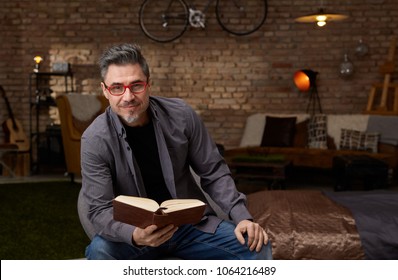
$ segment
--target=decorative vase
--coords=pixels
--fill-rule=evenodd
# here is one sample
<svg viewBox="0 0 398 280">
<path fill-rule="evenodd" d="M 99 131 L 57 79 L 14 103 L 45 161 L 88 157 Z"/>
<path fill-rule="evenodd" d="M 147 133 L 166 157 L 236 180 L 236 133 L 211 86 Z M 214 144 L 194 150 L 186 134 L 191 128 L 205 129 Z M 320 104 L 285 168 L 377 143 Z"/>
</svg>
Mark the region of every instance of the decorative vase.
<svg viewBox="0 0 398 280">
<path fill-rule="evenodd" d="M 349 60 L 348 55 L 349 54 L 344 54 L 344 59 L 342 63 L 340 65 L 340 74 L 343 78 L 347 78 L 353 75 L 354 70 L 354 66 L 352 62 Z"/>
<path fill-rule="evenodd" d="M 356 55 L 360 57 L 364 56 L 368 53 L 369 49 L 368 45 L 364 43 L 362 39 L 360 39 L 357 46 L 356 45 L 355 51 Z"/>
</svg>

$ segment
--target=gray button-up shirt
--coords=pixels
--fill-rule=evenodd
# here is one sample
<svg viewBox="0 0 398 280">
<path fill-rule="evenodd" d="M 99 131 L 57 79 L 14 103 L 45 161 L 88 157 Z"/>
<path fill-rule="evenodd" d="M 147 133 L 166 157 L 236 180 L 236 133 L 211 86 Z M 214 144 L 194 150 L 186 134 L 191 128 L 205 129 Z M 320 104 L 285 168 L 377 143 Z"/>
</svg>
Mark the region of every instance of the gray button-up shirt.
<svg viewBox="0 0 398 280">
<path fill-rule="evenodd" d="M 206 201 L 203 191 L 207 193 L 222 210 L 236 223 L 246 219 L 252 219 L 245 205 L 246 197 L 237 191 L 229 169 L 201 120 L 192 108 L 180 99 L 172 98 L 155 97 L 151 96 L 149 107 L 151 111 L 162 170 L 167 188 L 173 198 L 196 198 Z M 136 227 L 113 220 L 112 200 L 118 195 L 147 196 L 140 172 L 131 149 L 126 139 L 126 132 L 118 116 L 108 107 L 105 112 L 96 118 L 83 134 L 81 144 L 82 188 L 84 202 L 89 205 L 88 218 L 93 224 L 98 234 L 110 240 L 124 242 L 132 244 L 132 233 Z M 221 220 L 217 217 L 212 208 L 208 207 L 202 221 L 196 225 L 198 229 L 208 232 L 214 232 Z M 197 184 L 192 175 L 190 168 L 200 177 L 201 189 Z"/>
</svg>

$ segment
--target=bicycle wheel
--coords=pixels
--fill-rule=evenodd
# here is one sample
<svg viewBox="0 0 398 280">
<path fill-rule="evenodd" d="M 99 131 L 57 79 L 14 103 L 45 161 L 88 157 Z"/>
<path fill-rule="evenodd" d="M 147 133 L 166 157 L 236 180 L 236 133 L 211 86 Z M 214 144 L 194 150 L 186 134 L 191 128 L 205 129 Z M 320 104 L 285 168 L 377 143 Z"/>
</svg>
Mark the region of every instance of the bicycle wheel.
<svg viewBox="0 0 398 280">
<path fill-rule="evenodd" d="M 155 41 L 164 43 L 165 42 L 169 42 L 181 37 L 186 30 L 189 23 L 189 12 L 186 3 L 182 0 L 145 0 L 141 6 L 139 13 L 139 23 L 142 30 L 146 36 Z"/>
<path fill-rule="evenodd" d="M 247 35 L 252 33 L 258 30 L 264 23 L 266 19 L 268 10 L 267 0 L 252 0 L 248 1 L 238 0 L 217 0 L 216 7 L 216 16 L 219 23 L 222 28 L 226 31 L 235 35 Z"/>
</svg>

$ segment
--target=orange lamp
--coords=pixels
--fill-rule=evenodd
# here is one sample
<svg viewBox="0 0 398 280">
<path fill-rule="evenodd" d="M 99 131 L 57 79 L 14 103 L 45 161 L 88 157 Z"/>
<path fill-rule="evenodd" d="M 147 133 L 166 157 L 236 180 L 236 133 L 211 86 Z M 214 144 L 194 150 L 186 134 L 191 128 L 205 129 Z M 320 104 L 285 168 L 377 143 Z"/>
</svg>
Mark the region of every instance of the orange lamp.
<svg viewBox="0 0 398 280">
<path fill-rule="evenodd" d="M 322 110 L 318 93 L 316 85 L 316 79 L 318 72 L 312 71 L 314 70 L 305 69 L 303 70 L 299 70 L 295 72 L 294 77 L 294 82 L 297 88 L 302 92 L 309 92 L 309 99 L 307 109 L 307 114 L 309 111 L 311 107 L 311 109 L 312 114 L 316 114 L 317 108 L 321 114 Z"/>
<path fill-rule="evenodd" d="M 310 88 L 315 86 L 315 82 L 317 73 L 311 70 L 304 69 L 306 70 L 300 70 L 295 72 L 294 77 L 294 82 L 297 88 L 301 91 L 306 92 L 310 90 Z"/>
</svg>

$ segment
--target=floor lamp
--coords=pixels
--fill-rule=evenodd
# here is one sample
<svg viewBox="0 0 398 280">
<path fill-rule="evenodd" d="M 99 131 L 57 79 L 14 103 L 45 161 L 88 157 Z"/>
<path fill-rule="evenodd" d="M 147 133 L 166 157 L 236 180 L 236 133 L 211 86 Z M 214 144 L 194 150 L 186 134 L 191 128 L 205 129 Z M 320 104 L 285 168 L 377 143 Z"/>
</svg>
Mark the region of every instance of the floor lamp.
<svg viewBox="0 0 398 280">
<path fill-rule="evenodd" d="M 297 88 L 302 92 L 309 92 L 309 98 L 307 107 L 306 112 L 313 115 L 317 112 L 322 113 L 322 109 L 317 89 L 316 82 L 316 77 L 318 73 L 312 70 L 305 69 L 301 70 L 295 72 L 294 77 L 294 82 Z"/>
</svg>

